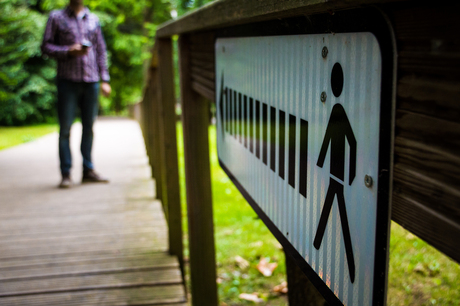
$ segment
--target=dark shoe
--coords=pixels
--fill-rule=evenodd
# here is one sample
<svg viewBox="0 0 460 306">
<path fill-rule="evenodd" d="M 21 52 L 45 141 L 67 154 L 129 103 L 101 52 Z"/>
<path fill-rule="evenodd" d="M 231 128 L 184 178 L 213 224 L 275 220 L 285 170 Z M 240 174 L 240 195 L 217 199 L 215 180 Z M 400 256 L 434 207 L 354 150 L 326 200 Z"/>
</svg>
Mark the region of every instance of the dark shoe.
<svg viewBox="0 0 460 306">
<path fill-rule="evenodd" d="M 92 169 L 90 170 L 86 170 L 83 172 L 82 183 L 107 183 L 110 181 L 106 178 L 102 177 L 93 170 Z"/>
<path fill-rule="evenodd" d="M 59 186 L 59 188 L 70 188 L 72 185 L 72 181 L 70 177 L 70 175 L 63 175 L 62 178 L 61 182 Z"/>
</svg>

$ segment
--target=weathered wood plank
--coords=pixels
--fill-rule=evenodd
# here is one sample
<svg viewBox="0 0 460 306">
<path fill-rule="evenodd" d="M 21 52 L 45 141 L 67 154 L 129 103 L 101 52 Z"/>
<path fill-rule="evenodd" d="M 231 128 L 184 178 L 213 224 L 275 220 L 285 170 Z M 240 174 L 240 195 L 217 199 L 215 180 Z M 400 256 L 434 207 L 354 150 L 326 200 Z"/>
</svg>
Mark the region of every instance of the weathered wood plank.
<svg viewBox="0 0 460 306">
<path fill-rule="evenodd" d="M 460 40 L 458 34 L 460 30 L 460 20 L 456 15 L 460 7 L 459 3 L 408 2 L 400 5 L 389 5 L 386 9 L 394 28 L 398 49 L 398 64 L 396 129 L 394 155 L 395 167 L 392 218 L 404 227 L 456 260 L 460 261 L 459 243 L 454 239 L 460 235 L 460 210 L 458 206 L 460 199 L 460 126 L 459 122 L 460 106 L 458 99 L 460 91 Z"/>
<path fill-rule="evenodd" d="M 0 220 L 23 219 L 28 218 L 51 217 L 65 217 L 70 215 L 74 216 L 85 215 L 110 215 L 122 213 L 129 211 L 136 212 L 144 212 L 153 214 L 155 216 L 162 216 L 161 210 L 158 210 L 158 206 L 161 205 L 159 201 L 143 200 L 132 200 L 128 202 L 124 201 L 118 202 L 114 201 L 110 203 L 98 203 L 98 205 L 88 206 L 83 207 L 79 206 L 50 205 L 46 205 L 47 203 L 40 205 L 40 209 L 32 210 L 33 205 L 27 210 L 16 208 L 18 209 L 4 209 L 5 205 L 1 205 L 2 209 L 0 212 Z"/>
<path fill-rule="evenodd" d="M 206 61 L 199 59 L 190 59 L 192 68 L 194 66 L 195 66 L 208 70 L 214 70 L 215 64 L 215 63 L 207 61 Z"/>
<path fill-rule="evenodd" d="M 100 215 L 87 215 L 77 216 L 74 218 L 70 216 L 55 218 L 52 217 L 48 218 L 47 217 L 35 219 L 17 220 L 3 220 L 0 224 L 0 231 L 4 232 L 9 231 L 13 234 L 17 229 L 23 232 L 28 231 L 32 231 L 36 229 L 42 229 L 64 228 L 71 229 L 86 228 L 86 226 L 93 229 L 102 228 L 110 229 L 111 228 L 118 228 L 124 225 L 130 225 L 130 227 L 141 227 L 151 225 L 156 214 L 140 213 L 132 213 L 128 212 L 125 214 L 113 214 L 112 216 L 108 215 L 107 218 L 101 218 Z M 161 219 L 157 219 L 156 222 L 161 223 Z"/>
<path fill-rule="evenodd" d="M 148 84 L 150 96 L 146 102 L 149 106 L 147 117 L 147 121 L 150 138 L 149 143 L 150 147 L 149 154 L 150 163 L 152 170 L 152 175 L 156 183 L 155 185 L 156 197 L 161 200 L 163 199 L 162 181 L 163 177 L 162 169 L 162 165 L 155 165 L 156 161 L 164 160 L 160 148 L 159 119 L 158 96 L 157 98 L 158 84 L 157 54 L 156 54 L 158 46 L 155 45 L 152 51 L 152 64 L 149 70 L 149 80 Z"/>
<path fill-rule="evenodd" d="M 330 1 L 324 0 L 276 0 L 256 1 L 234 0 L 227 0 L 225 1 L 215 1 L 199 9 L 176 20 L 170 21 L 163 24 L 157 29 L 157 37 L 165 37 L 173 35 L 226 27 L 247 23 L 287 17 L 293 16 L 306 15 L 322 12 L 327 12 L 332 10 L 357 7 L 363 4 L 372 4 L 394 2 L 399 0 L 334 0 Z"/>
<path fill-rule="evenodd" d="M 398 109 L 402 110 L 411 111 L 426 115 L 433 116 L 440 119 L 454 122 L 458 122 L 458 118 L 460 118 L 460 103 L 457 102 L 460 95 L 460 87 L 457 80 L 436 78 L 432 76 L 417 76 L 413 74 L 402 74 L 399 79 L 397 93 Z"/>
<path fill-rule="evenodd" d="M 63 263 L 41 268 L 33 268 L 27 267 L 23 269 L 14 269 L 2 270 L 0 276 L 0 281 L 18 281 L 34 279 L 42 279 L 54 277 L 64 277 L 84 275 L 91 275 L 115 273 L 128 272 L 150 271 L 157 270 L 172 269 L 177 270 L 178 266 L 178 262 L 173 260 L 167 260 L 156 262 L 150 259 L 143 259 L 131 258 L 127 257 L 120 261 L 106 261 L 86 263 L 84 262 Z"/>
<path fill-rule="evenodd" d="M 186 183 L 189 236 L 191 290 L 193 305 L 210 305 L 214 306 L 218 304 L 216 278 L 214 235 L 211 186 L 209 152 L 208 133 L 209 111 L 208 103 L 195 93 L 192 86 L 191 73 L 190 44 L 188 36 L 179 36 L 179 57 L 182 115 L 184 139 L 184 152 Z"/>
<path fill-rule="evenodd" d="M 52 306 L 57 305 L 75 306 L 88 305 L 105 305 L 109 306 L 142 305 L 182 305 L 186 301 L 184 289 L 182 285 L 170 285 L 166 286 L 161 286 L 119 289 L 80 291 L 68 293 L 42 294 L 19 296 L 0 298 L 0 304 L 7 306 L 15 305 L 19 306 L 46 305 Z"/>
<path fill-rule="evenodd" d="M 214 51 L 214 42 L 211 42 L 207 43 L 203 43 L 191 44 L 190 46 L 190 50 L 193 52 L 212 52 L 213 49 Z M 197 34 L 194 34 L 196 33 L 190 34 L 192 38 L 193 37 Z"/>
<path fill-rule="evenodd" d="M 159 267 L 164 267 L 177 266 L 177 259 L 163 252 L 151 253 L 144 254 L 140 253 L 129 254 L 124 251 L 123 253 L 103 254 L 95 254 L 76 256 L 66 253 L 61 256 L 57 255 L 53 255 L 48 257 L 41 257 L 21 259 L 22 258 L 15 258 L 11 260 L 0 260 L 0 273 L 11 271 L 29 270 L 50 269 L 58 268 L 63 269 L 74 269 L 74 267 L 104 264 L 111 264 L 115 265 L 120 264 L 125 264 L 130 267 L 139 263 L 149 263 Z M 2 273 L 0 277 L 5 276 Z"/>
<path fill-rule="evenodd" d="M 165 178 L 163 182 L 165 191 L 164 191 L 168 215 L 167 213 L 169 244 L 169 248 L 170 254 L 177 256 L 183 270 L 183 263 L 182 218 L 179 179 L 179 171 L 177 149 L 176 123 L 174 83 L 173 58 L 173 51 L 172 40 L 170 39 L 161 39 L 157 41 L 158 45 L 158 53 L 159 59 L 158 70 L 159 76 L 158 97 L 161 114 L 160 119 L 161 130 L 164 142 L 162 146 L 164 161 L 164 170 Z"/>
<path fill-rule="evenodd" d="M 196 81 L 195 82 L 200 84 L 204 86 L 213 91 L 214 91 L 214 85 L 215 85 L 213 80 L 210 80 L 203 77 L 197 74 L 193 73 L 191 73 L 192 80 Z"/>
<path fill-rule="evenodd" d="M 22 279 L 18 281 L 13 281 L 3 280 L 0 289 L 0 297 L 24 295 L 78 291 L 104 289 L 135 287 L 174 284 L 180 284 L 182 281 L 180 270 L 176 269 L 166 269 L 164 270 L 158 270 L 135 272 L 130 272 L 116 273 L 91 275 L 66 276 L 27 280 Z"/>
<path fill-rule="evenodd" d="M 194 59 L 201 60 L 214 63 L 215 61 L 215 57 L 214 48 L 207 50 L 203 48 L 205 50 L 203 51 L 192 51 L 191 54 L 191 58 Z"/>
<path fill-rule="evenodd" d="M 81 246 L 87 246 L 95 243 L 101 246 L 106 245 L 126 245 L 143 247 L 151 244 L 156 241 L 164 239 L 166 237 L 167 229 L 163 228 L 157 228 L 156 232 L 142 233 L 137 233 L 113 235 L 109 234 L 88 236 L 75 236 L 52 238 L 45 238 L 34 240 L 28 240 L 16 241 L 13 243 L 10 241 L 0 242 L 0 248 L 2 251 L 2 255 L 17 250 L 29 250 L 40 249 L 44 247 L 56 250 L 62 249 L 63 239 L 65 242 L 65 248 L 78 248 Z"/>
<path fill-rule="evenodd" d="M 198 93 L 202 96 L 206 98 L 211 101 L 215 101 L 215 91 L 210 89 L 207 87 L 198 82 L 194 81 L 193 80 L 191 86 L 194 91 Z"/>
<path fill-rule="evenodd" d="M 164 224 L 160 224 L 154 223 L 153 226 L 147 227 L 142 227 L 132 228 L 126 227 L 112 228 L 106 231 L 82 230 L 77 230 L 43 231 L 39 230 L 23 234 L 11 234 L 5 233 L 5 235 L 0 235 L 0 243 L 8 242 L 12 242 L 21 243 L 29 241 L 36 241 L 52 239 L 66 239 L 69 237 L 84 237 L 91 236 L 95 238 L 109 235 L 127 235 L 139 233 L 140 234 L 144 234 L 154 232 L 157 230 L 164 230 Z"/>
<path fill-rule="evenodd" d="M 215 72 L 210 70 L 202 69 L 201 67 L 193 66 L 191 68 L 192 73 L 199 75 L 213 82 L 215 81 Z"/>
<path fill-rule="evenodd" d="M 393 203 L 392 214 L 392 219 L 408 230 L 420 236 L 426 241 L 449 256 L 458 261 L 455 255 L 460 253 L 460 245 L 458 242 L 458 235 L 455 233 L 460 233 L 460 226 L 445 216 L 429 208 L 423 203 L 418 202 L 402 193 L 395 191 L 392 199 Z"/>
<path fill-rule="evenodd" d="M 142 252 L 152 250 L 150 251 L 161 252 L 167 251 L 167 237 L 166 236 L 161 240 L 159 239 L 155 242 L 151 242 L 140 245 L 136 242 L 132 243 L 127 243 L 123 242 L 112 245 L 102 246 L 97 241 L 92 243 L 68 246 L 64 245 L 52 248 L 46 246 L 29 249 L 14 249 L 0 253 L 0 260 L 8 259 L 18 257 L 26 257 L 49 256 L 55 254 L 62 254 L 66 253 L 75 254 L 102 253 L 107 253 L 113 251 L 129 250 Z"/>
</svg>

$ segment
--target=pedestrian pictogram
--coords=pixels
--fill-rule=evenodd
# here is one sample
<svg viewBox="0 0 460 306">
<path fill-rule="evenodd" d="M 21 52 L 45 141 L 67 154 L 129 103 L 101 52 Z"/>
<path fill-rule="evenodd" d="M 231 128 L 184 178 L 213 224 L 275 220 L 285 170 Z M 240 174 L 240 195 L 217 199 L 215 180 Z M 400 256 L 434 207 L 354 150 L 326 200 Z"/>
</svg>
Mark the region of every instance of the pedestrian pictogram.
<svg viewBox="0 0 460 306">
<path fill-rule="evenodd" d="M 348 140 L 350 150 L 349 171 L 349 185 L 351 186 L 356 174 L 356 151 L 357 143 L 349 121 L 345 111 L 342 105 L 337 103 L 333 107 L 326 131 L 317 164 L 322 169 L 327 151 L 329 147 L 329 143 L 331 144 L 330 161 L 330 174 L 336 178 L 330 177 L 330 182 L 314 241 L 313 245 L 316 249 L 320 248 L 335 196 L 337 195 L 338 205 L 349 271 L 351 281 L 353 284 L 355 277 L 355 266 L 351 238 L 345 204 L 344 191 L 345 153 L 345 141 Z"/>
</svg>

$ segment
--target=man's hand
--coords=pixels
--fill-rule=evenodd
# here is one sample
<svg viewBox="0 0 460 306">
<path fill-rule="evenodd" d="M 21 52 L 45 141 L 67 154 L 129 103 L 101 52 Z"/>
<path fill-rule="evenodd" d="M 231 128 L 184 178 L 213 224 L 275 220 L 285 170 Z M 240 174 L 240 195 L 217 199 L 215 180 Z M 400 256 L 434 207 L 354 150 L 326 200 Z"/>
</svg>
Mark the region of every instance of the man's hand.
<svg viewBox="0 0 460 306">
<path fill-rule="evenodd" d="M 68 55 L 73 56 L 71 57 L 83 56 L 88 54 L 88 49 L 90 48 L 83 48 L 81 44 L 75 44 L 70 46 L 68 51 Z"/>
<path fill-rule="evenodd" d="M 106 82 L 102 82 L 101 84 L 101 88 L 102 94 L 106 97 L 108 97 L 109 96 L 111 92 L 111 88 L 110 84 Z"/>
</svg>

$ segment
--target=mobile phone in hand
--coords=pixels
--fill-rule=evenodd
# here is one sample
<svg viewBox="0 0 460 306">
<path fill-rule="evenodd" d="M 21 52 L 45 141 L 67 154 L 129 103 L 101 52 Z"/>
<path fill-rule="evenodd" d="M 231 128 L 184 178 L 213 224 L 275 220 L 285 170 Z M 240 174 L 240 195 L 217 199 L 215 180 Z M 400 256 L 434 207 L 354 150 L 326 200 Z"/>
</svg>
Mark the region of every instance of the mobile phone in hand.
<svg viewBox="0 0 460 306">
<path fill-rule="evenodd" d="M 83 41 L 82 41 L 81 45 L 83 46 L 81 47 L 85 49 L 86 48 L 92 47 L 92 43 L 90 41 L 86 40 L 85 40 Z"/>
</svg>

